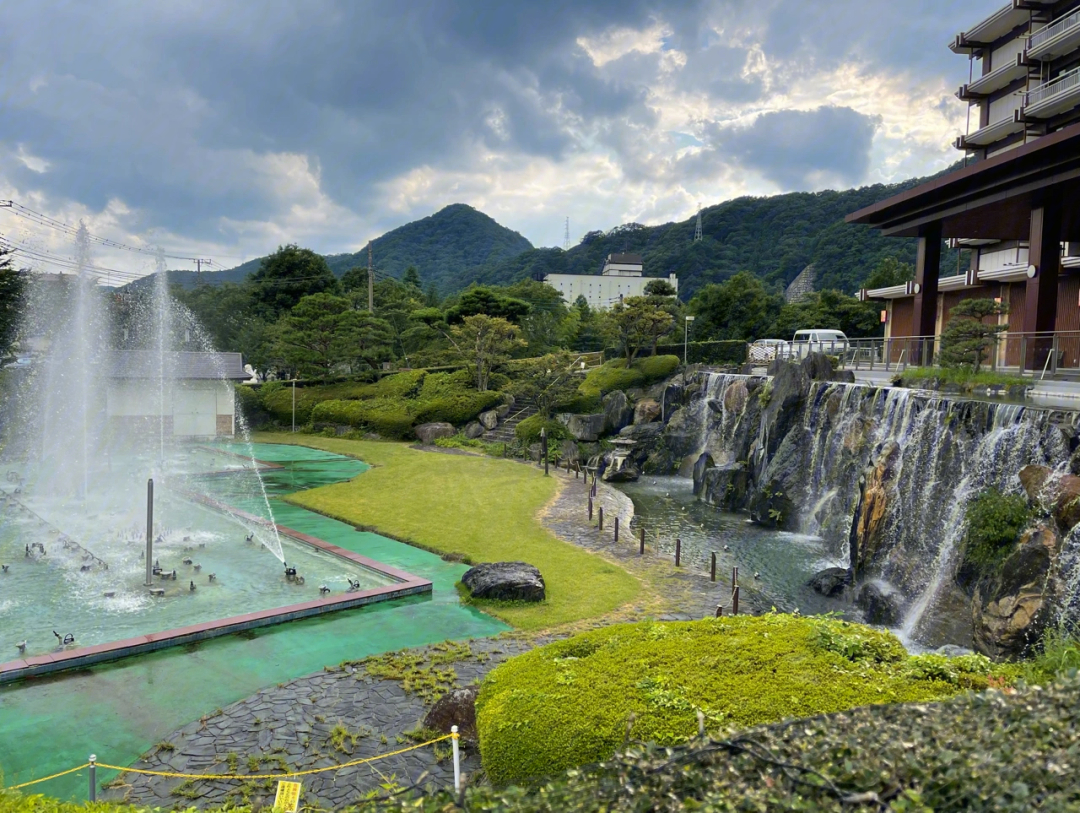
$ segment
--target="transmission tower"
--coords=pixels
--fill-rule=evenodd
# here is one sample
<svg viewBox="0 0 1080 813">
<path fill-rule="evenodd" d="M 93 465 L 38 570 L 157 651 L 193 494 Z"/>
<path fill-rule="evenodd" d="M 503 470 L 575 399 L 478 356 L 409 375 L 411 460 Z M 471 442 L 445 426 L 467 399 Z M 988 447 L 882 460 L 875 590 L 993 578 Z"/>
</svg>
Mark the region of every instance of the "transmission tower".
<svg viewBox="0 0 1080 813">
<path fill-rule="evenodd" d="M 567 217 L 565 223 L 564 238 L 564 242 L 563 247 L 564 251 L 568 251 L 570 248 L 569 218 L 569 217 Z"/>
<path fill-rule="evenodd" d="M 697 214 L 695 231 L 694 240 L 695 242 L 703 240 L 702 229 L 701 207 L 699 203 L 699 208 Z"/>
</svg>

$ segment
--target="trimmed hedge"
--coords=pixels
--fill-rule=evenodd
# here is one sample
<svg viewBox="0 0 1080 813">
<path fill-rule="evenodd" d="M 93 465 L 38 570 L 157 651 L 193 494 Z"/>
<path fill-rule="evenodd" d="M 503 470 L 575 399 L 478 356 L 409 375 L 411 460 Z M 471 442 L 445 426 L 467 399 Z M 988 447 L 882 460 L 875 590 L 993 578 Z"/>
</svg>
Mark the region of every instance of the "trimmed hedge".
<svg viewBox="0 0 1080 813">
<path fill-rule="evenodd" d="M 613 391 L 646 386 L 668 377 L 678 369 L 680 362 L 678 356 L 668 355 L 664 356 L 648 356 L 636 359 L 628 369 L 623 358 L 614 359 L 589 372 L 579 388 L 579 393 L 588 398 L 596 398 Z"/>
<path fill-rule="evenodd" d="M 922 702 L 945 698 L 968 688 L 985 688 L 991 675 L 1014 675 L 1017 667 L 993 667 L 988 659 L 977 655 L 944 664 L 932 657 L 909 658 L 899 641 L 886 632 L 833 619 L 771 614 L 763 617 L 730 617 L 692 622 L 623 624 L 604 628 L 544 646 L 505 662 L 486 676 L 477 700 L 477 721 L 484 769 L 495 784 L 526 782 L 610 757 L 629 735 L 632 739 L 673 746 L 697 735 L 697 711 L 704 713 L 707 731 L 716 731 L 838 711 L 872 703 Z"/>
<path fill-rule="evenodd" d="M 539 442 L 541 430 L 546 428 L 549 441 L 549 450 L 551 442 L 565 439 L 570 437 L 568 430 L 563 424 L 554 419 L 546 419 L 541 415 L 537 414 L 521 421 L 515 428 L 515 433 L 518 438 L 528 444 Z"/>
<path fill-rule="evenodd" d="M 501 396 L 497 393 L 472 391 L 448 395 L 429 401 L 383 397 L 363 400 L 333 400 L 320 402 L 310 412 L 311 422 L 345 425 L 371 430 L 389 438 L 402 438 L 411 437 L 413 426 L 429 422 L 443 421 L 459 425 L 474 419 L 478 414 L 500 402 Z"/>
</svg>

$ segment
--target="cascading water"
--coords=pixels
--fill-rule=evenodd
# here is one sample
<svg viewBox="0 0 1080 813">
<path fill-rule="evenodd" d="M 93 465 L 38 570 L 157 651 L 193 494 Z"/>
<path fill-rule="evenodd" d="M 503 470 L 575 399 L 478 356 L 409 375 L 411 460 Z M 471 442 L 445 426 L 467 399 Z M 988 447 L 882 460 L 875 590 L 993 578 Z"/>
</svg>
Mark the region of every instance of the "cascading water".
<svg viewBox="0 0 1080 813">
<path fill-rule="evenodd" d="M 1053 412 L 1011 404 L 954 399 L 918 391 L 824 382 L 810 382 L 798 424 L 784 430 L 785 438 L 768 436 L 775 426 L 759 415 L 752 436 L 737 428 L 752 416 L 742 403 L 753 378 L 711 375 L 702 384 L 700 403 L 690 403 L 687 415 L 698 421 L 697 453 L 707 451 L 714 460 L 752 460 L 757 490 L 782 484 L 795 505 L 799 523 L 794 529 L 821 538 L 837 564 L 857 563 L 860 581 L 879 580 L 904 595 L 903 635 L 915 643 L 944 642 L 953 631 L 942 628 L 944 611 L 958 597 L 952 580 L 965 531 L 966 506 L 973 497 L 988 488 L 1010 493 L 1020 490 L 1018 471 L 1029 463 L 1062 469 L 1070 453 L 1061 432 L 1052 431 Z M 1080 588 L 1080 532 L 1066 539 L 1062 579 L 1072 581 L 1071 596 Z M 723 505 L 724 484 L 732 482 L 726 473 L 698 471 L 706 483 L 720 483 L 705 497 Z M 860 519 L 873 525 L 871 547 L 853 552 L 850 546 Z M 872 508 L 861 506 L 868 477 L 879 492 Z"/>
</svg>

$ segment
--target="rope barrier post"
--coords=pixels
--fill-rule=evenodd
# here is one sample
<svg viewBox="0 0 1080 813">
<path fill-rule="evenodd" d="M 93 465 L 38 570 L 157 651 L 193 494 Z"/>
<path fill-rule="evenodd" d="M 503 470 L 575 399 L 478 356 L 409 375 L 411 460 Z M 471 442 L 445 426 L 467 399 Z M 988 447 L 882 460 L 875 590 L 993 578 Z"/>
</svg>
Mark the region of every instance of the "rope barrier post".
<svg viewBox="0 0 1080 813">
<path fill-rule="evenodd" d="M 598 509 L 598 530 L 603 532 L 603 520 L 604 516 L 603 512 L 603 508 L 601 505 Z"/>
<path fill-rule="evenodd" d="M 675 566 L 680 568 L 681 564 L 681 539 L 676 538 L 675 547 Z"/>
<path fill-rule="evenodd" d="M 710 579 L 711 583 L 716 581 L 716 553 L 712 551 L 711 556 Z"/>
<path fill-rule="evenodd" d="M 614 543 L 617 544 L 619 537 L 619 518 L 617 514 L 614 520 Z"/>
<path fill-rule="evenodd" d="M 594 505 L 592 497 L 590 496 L 588 499 L 588 519 L 591 523 L 593 516 Z"/>
<path fill-rule="evenodd" d="M 738 615 L 739 601 L 739 587 L 740 586 L 736 585 L 732 593 L 731 601 L 732 603 L 732 615 Z"/>
<path fill-rule="evenodd" d="M 96 755 L 92 754 L 89 757 L 88 773 L 89 785 L 89 795 L 88 797 L 90 802 L 96 802 Z"/>
<path fill-rule="evenodd" d="M 455 792 L 460 792 L 461 781 L 460 760 L 458 726 L 455 725 L 451 727 L 452 746 L 454 769 L 454 786 Z"/>
<path fill-rule="evenodd" d="M 738 581 L 738 567 L 734 566 L 732 569 L 732 590 L 734 591 L 737 585 Z"/>
<path fill-rule="evenodd" d="M 642 527 L 640 530 L 639 555 L 644 555 L 645 549 L 645 529 Z"/>
</svg>

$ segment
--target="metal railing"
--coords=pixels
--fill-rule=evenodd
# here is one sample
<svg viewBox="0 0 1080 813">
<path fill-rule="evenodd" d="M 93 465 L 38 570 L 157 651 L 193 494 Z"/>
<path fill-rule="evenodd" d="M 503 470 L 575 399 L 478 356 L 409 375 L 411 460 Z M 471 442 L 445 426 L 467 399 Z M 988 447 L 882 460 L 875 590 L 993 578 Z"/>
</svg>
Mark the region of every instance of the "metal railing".
<svg viewBox="0 0 1080 813">
<path fill-rule="evenodd" d="M 1034 50 L 1049 40 L 1067 30 L 1080 24 L 1080 10 L 1078 10 L 1042 28 L 1032 34 L 1029 39 L 1028 50 Z"/>
<path fill-rule="evenodd" d="M 981 369 L 1023 375 L 1032 375 L 1038 378 L 1073 372 L 1080 374 L 1080 331 L 1056 331 L 1035 333 L 1013 332 L 1002 334 L 994 340 L 980 362 Z M 936 335 L 848 340 L 842 352 L 826 353 L 837 358 L 842 369 L 865 370 L 901 371 L 914 366 L 931 367 L 940 365 L 942 336 Z"/>
<path fill-rule="evenodd" d="M 1080 68 L 1075 68 L 1052 81 L 1037 87 L 1025 93 L 1022 106 L 1026 108 L 1046 100 L 1063 92 L 1074 88 L 1080 85 Z"/>
</svg>

